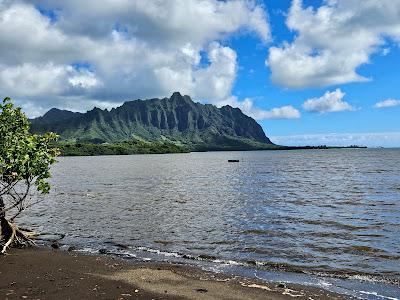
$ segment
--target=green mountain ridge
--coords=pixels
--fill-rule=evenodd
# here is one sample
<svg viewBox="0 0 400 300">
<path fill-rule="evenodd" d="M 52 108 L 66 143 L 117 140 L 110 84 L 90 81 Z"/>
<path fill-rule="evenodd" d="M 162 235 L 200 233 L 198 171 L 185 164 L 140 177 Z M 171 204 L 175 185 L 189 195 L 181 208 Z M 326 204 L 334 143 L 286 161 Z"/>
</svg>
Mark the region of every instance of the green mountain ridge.
<svg viewBox="0 0 400 300">
<path fill-rule="evenodd" d="M 53 108 L 41 117 L 31 120 L 31 132 L 41 133 L 51 131 L 58 133 L 62 142 L 86 143 L 98 144 L 107 143 L 119 143 L 125 141 L 156 142 L 163 142 L 185 147 L 191 150 L 199 151 L 214 150 L 245 150 L 274 148 L 275 146 L 265 134 L 261 126 L 252 118 L 242 113 L 240 109 L 229 106 L 218 108 L 213 105 L 196 103 L 188 96 L 183 96 L 176 91 L 170 98 L 127 101 L 122 106 L 109 110 L 96 108 L 85 113 L 77 113 Z"/>
</svg>

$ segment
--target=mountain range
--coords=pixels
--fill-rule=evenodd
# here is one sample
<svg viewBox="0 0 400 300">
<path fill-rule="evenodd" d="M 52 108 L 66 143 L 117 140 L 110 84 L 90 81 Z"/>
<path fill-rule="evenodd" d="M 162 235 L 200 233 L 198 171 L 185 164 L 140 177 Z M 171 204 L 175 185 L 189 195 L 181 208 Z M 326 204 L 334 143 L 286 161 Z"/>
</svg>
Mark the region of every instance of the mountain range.
<svg viewBox="0 0 400 300">
<path fill-rule="evenodd" d="M 214 150 L 237 150 L 268 149 L 276 147 L 266 135 L 260 125 L 253 119 L 245 114 L 238 108 L 234 108 L 228 105 L 218 108 L 214 105 L 197 103 L 188 96 L 175 92 L 170 98 L 128 101 L 121 106 L 110 110 L 95 108 L 85 113 L 74 112 L 53 108 L 42 116 L 31 120 L 31 132 L 42 133 L 50 131 L 58 133 L 62 142 L 79 142 L 96 144 L 113 143 L 135 140 L 143 142 L 164 142 L 186 147 L 191 150 L 199 151 Z"/>
</svg>

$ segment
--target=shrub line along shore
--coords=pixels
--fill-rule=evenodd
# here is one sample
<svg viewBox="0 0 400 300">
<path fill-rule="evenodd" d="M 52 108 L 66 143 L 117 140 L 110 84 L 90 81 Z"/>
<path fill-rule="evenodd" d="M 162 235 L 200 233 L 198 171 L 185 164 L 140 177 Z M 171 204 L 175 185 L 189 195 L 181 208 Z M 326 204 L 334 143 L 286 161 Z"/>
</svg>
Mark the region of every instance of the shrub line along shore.
<svg viewBox="0 0 400 300">
<path fill-rule="evenodd" d="M 44 248 L 30 248 L 26 249 L 11 249 L 6 256 L 0 256 L 0 299 L 7 299 L 153 299 L 269 299 L 273 300 L 288 299 L 351 299 L 349 297 L 328 292 L 324 290 L 311 287 L 290 284 L 266 283 L 248 279 L 207 272 L 194 267 L 178 265 L 143 262 L 137 263 L 106 255 L 88 255 L 77 252 L 69 252 Z"/>
</svg>

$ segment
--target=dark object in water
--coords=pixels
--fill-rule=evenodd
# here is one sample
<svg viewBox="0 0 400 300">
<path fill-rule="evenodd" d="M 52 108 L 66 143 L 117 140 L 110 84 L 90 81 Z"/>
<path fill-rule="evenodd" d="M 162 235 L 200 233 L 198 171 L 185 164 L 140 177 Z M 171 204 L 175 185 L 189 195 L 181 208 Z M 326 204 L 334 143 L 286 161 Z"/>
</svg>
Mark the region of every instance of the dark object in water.
<svg viewBox="0 0 400 300">
<path fill-rule="evenodd" d="M 51 245 L 52 248 L 55 249 L 59 249 L 60 248 L 60 244 L 56 241 L 53 241 Z"/>
<path fill-rule="evenodd" d="M 239 160 L 237 159 L 229 159 L 228 162 L 239 162 Z"/>
<path fill-rule="evenodd" d="M 282 283 L 278 283 L 277 286 L 279 288 L 286 288 L 286 284 L 281 282 Z"/>
</svg>

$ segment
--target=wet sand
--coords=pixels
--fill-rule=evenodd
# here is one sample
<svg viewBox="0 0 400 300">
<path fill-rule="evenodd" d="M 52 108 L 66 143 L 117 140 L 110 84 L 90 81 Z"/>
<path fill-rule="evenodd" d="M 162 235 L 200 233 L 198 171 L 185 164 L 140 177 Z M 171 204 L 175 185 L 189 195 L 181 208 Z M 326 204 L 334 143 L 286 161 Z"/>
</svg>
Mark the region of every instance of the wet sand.
<svg viewBox="0 0 400 300">
<path fill-rule="evenodd" d="M 106 255 L 86 255 L 79 253 L 45 249 L 41 248 L 37 249 L 11 249 L 6 256 L 0 256 L 0 299 L 148 299 L 278 299 L 351 299 L 347 296 L 339 295 L 315 288 L 296 285 L 290 285 L 275 283 L 263 283 L 248 279 L 217 274 L 186 266 L 149 263 L 134 263 Z"/>
</svg>

